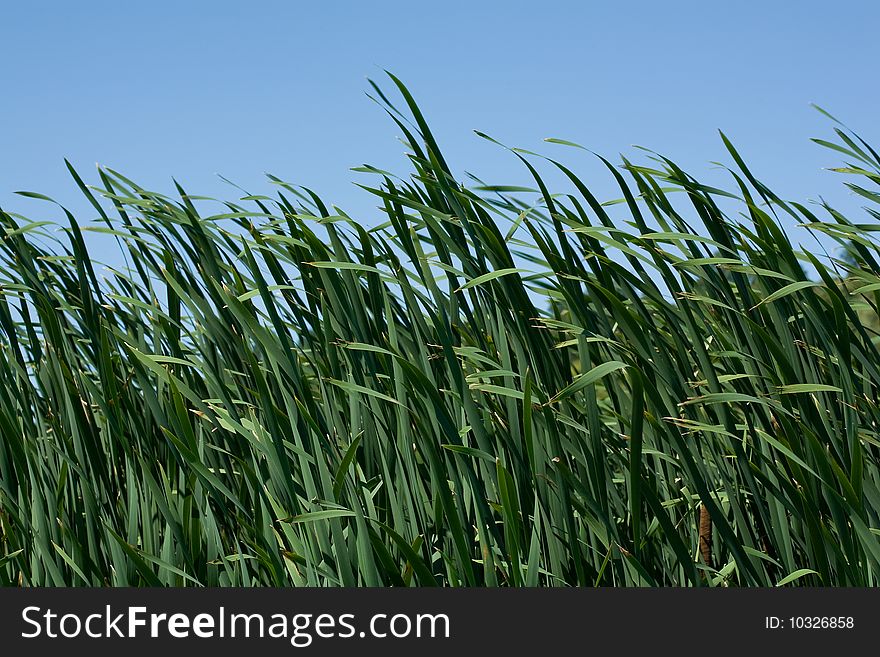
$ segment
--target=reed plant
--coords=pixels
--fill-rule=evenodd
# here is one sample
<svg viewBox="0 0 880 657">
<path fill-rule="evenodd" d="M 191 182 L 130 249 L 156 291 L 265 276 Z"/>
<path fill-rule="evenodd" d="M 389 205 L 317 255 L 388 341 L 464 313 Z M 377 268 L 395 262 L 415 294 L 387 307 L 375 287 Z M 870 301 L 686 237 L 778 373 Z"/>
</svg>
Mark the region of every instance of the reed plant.
<svg viewBox="0 0 880 657">
<path fill-rule="evenodd" d="M 373 94 L 405 137 L 412 172 L 403 177 L 361 166 L 385 223 L 366 225 L 307 190 L 270 176 L 274 195 L 247 195 L 218 207 L 178 187 L 174 197 L 146 190 L 109 167 L 90 185 L 71 167 L 70 174 L 92 209 L 78 217 L 56 203 L 57 225 L 0 211 L 0 585 L 23 586 L 873 586 L 880 571 L 879 243 L 880 156 L 839 123 L 828 142 L 850 189 L 868 206 L 858 222 L 829 205 L 784 201 L 755 176 L 723 135 L 730 162 L 728 189 L 705 185 L 661 155 L 605 166 L 620 198 L 600 199 L 564 160 L 573 145 L 557 140 L 550 158 L 510 148 L 534 183 L 530 188 L 462 183 L 447 163 L 410 92 L 392 75 L 397 106 L 376 86 Z M 118 246 L 118 254 L 95 256 L 95 232 Z M 795 226 L 815 240 L 801 247 L 789 235 Z"/>
</svg>

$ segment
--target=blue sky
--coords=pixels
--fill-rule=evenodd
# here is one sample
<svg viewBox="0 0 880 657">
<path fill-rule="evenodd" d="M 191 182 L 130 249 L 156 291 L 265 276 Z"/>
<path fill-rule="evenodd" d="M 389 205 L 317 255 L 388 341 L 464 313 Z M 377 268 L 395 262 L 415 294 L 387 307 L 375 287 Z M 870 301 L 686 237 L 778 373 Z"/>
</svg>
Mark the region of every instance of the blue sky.
<svg viewBox="0 0 880 657">
<path fill-rule="evenodd" d="M 592 183 L 600 197 L 615 197 L 606 175 L 586 154 L 541 142 L 548 135 L 572 140 L 613 158 L 639 144 L 665 153 L 699 176 L 713 175 L 710 161 L 726 158 L 716 130 L 721 127 L 735 142 L 757 173 L 785 197 L 805 200 L 821 196 L 851 204 L 838 178 L 820 168 L 840 164 L 835 155 L 809 143 L 810 136 L 828 136 L 832 126 L 808 104 L 820 103 L 870 140 L 877 139 L 876 30 L 880 4 L 869 2 L 468 2 L 149 2 L 6 2 L 0 10 L 4 52 L 0 60 L 0 207 L 44 219 L 49 207 L 12 194 L 19 189 L 43 192 L 91 216 L 64 169 L 65 156 L 93 183 L 95 163 L 107 164 L 155 191 L 172 192 L 172 175 L 192 193 L 231 197 L 238 193 L 218 179 L 218 172 L 253 192 L 272 192 L 263 172 L 305 185 L 369 223 L 373 201 L 351 183 L 359 176 L 348 169 L 366 162 L 387 169 L 406 170 L 397 128 L 365 94 L 368 77 L 381 81 L 385 67 L 404 79 L 418 100 L 454 169 L 472 171 L 491 182 L 508 184 L 527 181 L 512 156 L 472 134 L 477 128 L 506 143 L 561 156 Z"/>
</svg>

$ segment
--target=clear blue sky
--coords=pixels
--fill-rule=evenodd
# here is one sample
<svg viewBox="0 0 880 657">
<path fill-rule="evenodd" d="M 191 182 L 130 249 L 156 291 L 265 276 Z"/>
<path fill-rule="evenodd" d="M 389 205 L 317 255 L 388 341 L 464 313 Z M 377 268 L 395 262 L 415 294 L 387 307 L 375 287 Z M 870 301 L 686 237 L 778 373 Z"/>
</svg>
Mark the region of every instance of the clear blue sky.
<svg viewBox="0 0 880 657">
<path fill-rule="evenodd" d="M 819 169 L 840 163 L 834 155 L 809 142 L 809 136 L 828 136 L 831 124 L 808 105 L 817 101 L 870 139 L 879 139 L 876 34 L 880 3 L 868 2 L 476 2 L 122 2 L 29 2 L 2 4 L 2 56 L 0 60 L 0 206 L 42 220 L 50 208 L 12 193 L 21 189 L 43 192 L 90 214 L 67 175 L 61 158 L 67 157 L 93 182 L 95 162 L 113 167 L 153 190 L 171 192 L 173 175 L 192 193 L 233 197 L 237 193 L 215 177 L 218 172 L 254 192 L 271 192 L 263 171 L 313 188 L 329 200 L 369 220 L 371 199 L 351 183 L 359 177 L 348 169 L 366 162 L 398 171 L 406 167 L 396 127 L 365 95 L 367 76 L 381 81 L 383 67 L 403 78 L 419 101 L 455 170 L 475 172 L 495 184 L 526 181 L 510 155 L 473 135 L 472 129 L 484 130 L 504 143 L 560 155 L 593 180 L 600 197 L 615 196 L 606 178 L 587 155 L 540 142 L 549 135 L 575 141 L 613 158 L 637 143 L 665 153 L 698 175 L 712 175 L 710 161 L 725 158 L 716 130 L 720 127 L 733 139 L 758 174 L 786 197 L 847 199 L 837 176 Z"/>
</svg>

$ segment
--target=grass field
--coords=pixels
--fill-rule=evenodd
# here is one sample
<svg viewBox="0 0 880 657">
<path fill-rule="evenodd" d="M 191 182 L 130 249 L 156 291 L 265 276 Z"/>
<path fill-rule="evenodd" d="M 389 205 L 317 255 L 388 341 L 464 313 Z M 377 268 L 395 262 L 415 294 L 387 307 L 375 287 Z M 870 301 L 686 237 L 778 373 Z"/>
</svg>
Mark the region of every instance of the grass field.
<svg viewBox="0 0 880 657">
<path fill-rule="evenodd" d="M 566 165 L 515 150 L 535 188 L 465 186 L 454 178 L 416 104 L 394 78 L 399 108 L 374 90 L 408 143 L 412 171 L 404 180 L 375 169 L 366 190 L 384 212 L 385 224 L 367 228 L 306 190 L 276 180 L 276 196 L 244 196 L 209 217 L 204 202 L 180 189 L 175 199 L 148 191 L 111 169 L 100 169 L 94 188 L 70 172 L 95 211 L 78 217 L 54 205 L 60 226 L 0 213 L 0 585 L 544 586 L 666 586 L 876 585 L 880 565 L 880 353 L 878 349 L 880 156 L 842 125 L 824 146 L 868 209 L 858 221 L 826 206 L 784 201 L 754 177 L 728 140 L 729 190 L 707 187 L 662 157 L 606 165 L 620 198 L 599 200 Z M 90 257 L 92 231 L 117 241 L 122 264 L 103 270 Z M 786 233 L 793 225 L 820 238 L 801 248 Z M 567 180 L 557 194 L 543 180 Z"/>
</svg>

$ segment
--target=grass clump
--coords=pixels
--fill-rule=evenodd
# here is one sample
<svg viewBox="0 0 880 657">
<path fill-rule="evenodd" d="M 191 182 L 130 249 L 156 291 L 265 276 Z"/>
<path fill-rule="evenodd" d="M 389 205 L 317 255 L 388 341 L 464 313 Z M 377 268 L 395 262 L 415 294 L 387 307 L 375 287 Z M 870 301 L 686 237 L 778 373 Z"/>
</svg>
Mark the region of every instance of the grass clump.
<svg viewBox="0 0 880 657">
<path fill-rule="evenodd" d="M 246 196 L 208 217 L 197 197 L 152 193 L 110 169 L 101 169 L 98 188 L 70 172 L 100 219 L 83 225 L 66 209 L 63 231 L 4 212 L 0 224 L 0 585 L 685 586 L 874 585 L 880 565 L 880 496 L 877 321 L 880 285 L 876 223 L 856 224 L 831 207 L 785 202 L 752 175 L 732 146 L 731 192 L 705 186 L 665 158 L 607 169 L 620 188 L 619 203 L 601 203 L 571 169 L 553 161 L 545 163 L 571 184 L 572 193 L 551 194 L 532 157 L 514 151 L 535 181 L 535 191 L 458 183 L 407 90 L 395 80 L 408 108 L 403 114 L 378 94 L 409 144 L 412 175 L 402 180 L 374 169 L 376 184 L 364 186 L 384 211 L 385 223 L 369 229 L 309 191 L 276 180 L 277 196 Z M 839 128 L 835 148 L 876 221 L 880 159 L 867 143 Z M 84 233 L 104 232 L 120 243 L 122 264 L 97 272 Z M 838 255 L 797 247 L 782 228 L 793 221 L 841 248 Z"/>
</svg>

